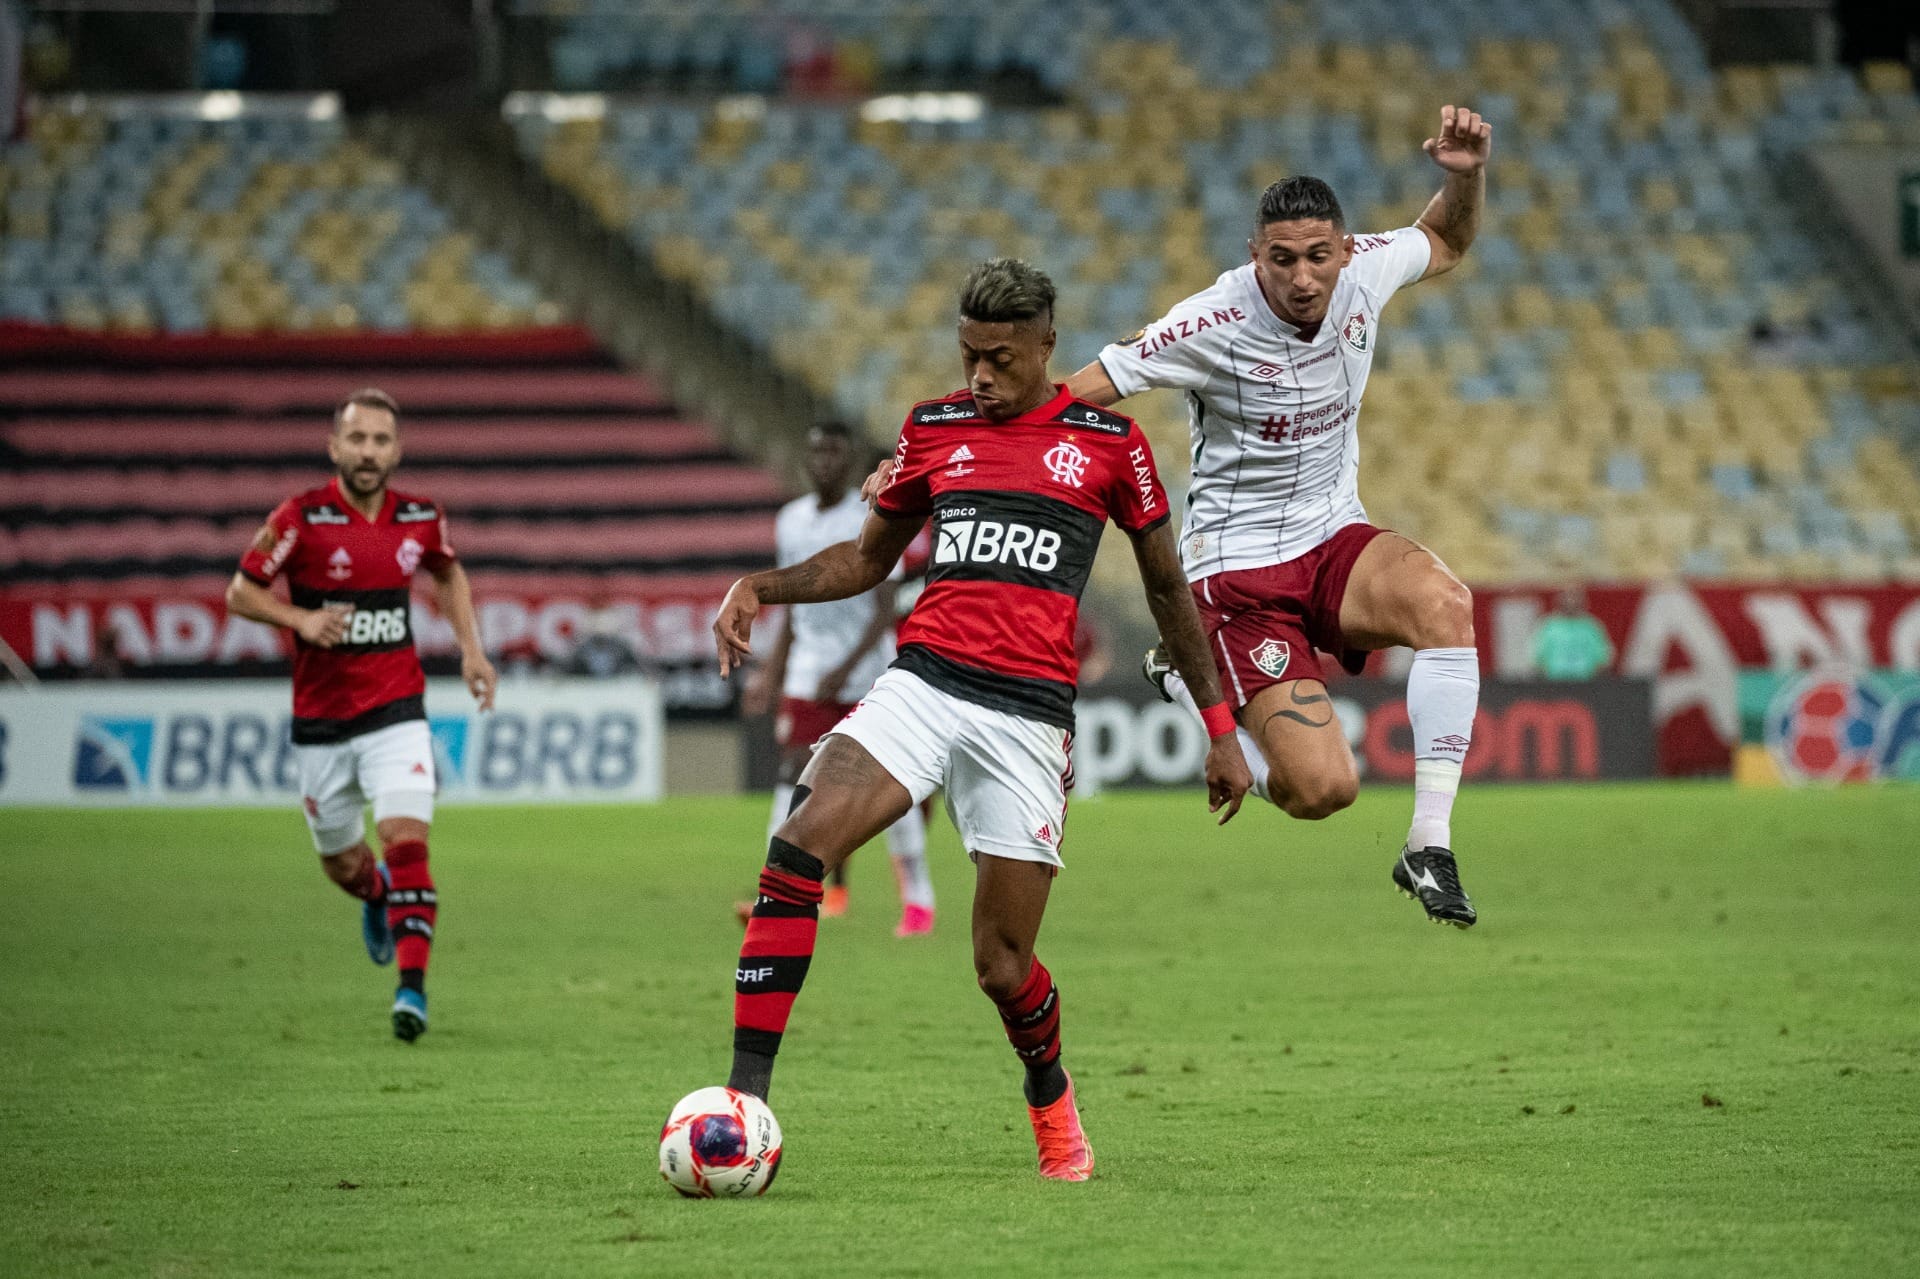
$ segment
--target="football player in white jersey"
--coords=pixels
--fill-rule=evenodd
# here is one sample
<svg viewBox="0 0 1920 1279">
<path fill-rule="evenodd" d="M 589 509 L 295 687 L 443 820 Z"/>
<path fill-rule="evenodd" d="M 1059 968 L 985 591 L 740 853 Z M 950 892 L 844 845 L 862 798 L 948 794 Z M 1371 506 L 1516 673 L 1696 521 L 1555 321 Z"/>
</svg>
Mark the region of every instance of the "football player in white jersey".
<svg viewBox="0 0 1920 1279">
<path fill-rule="evenodd" d="M 1381 235 L 1353 236 L 1333 191 L 1317 178 L 1295 177 L 1271 185 L 1261 198 L 1245 263 L 1126 343 L 1111 344 L 1070 382 L 1076 393 L 1102 404 L 1160 386 L 1187 391 L 1193 464 L 1182 542 L 1183 560 L 1240 723 L 1257 744 L 1256 789 L 1296 818 L 1323 819 L 1354 801 L 1356 766 L 1323 682 L 1316 647 L 1357 673 L 1367 652 L 1401 644 L 1415 649 L 1407 693 L 1416 760 L 1414 818 L 1392 872 L 1397 887 L 1420 902 L 1432 920 L 1466 928 L 1477 920 L 1451 851 L 1450 817 L 1477 708 L 1479 675 L 1470 592 L 1433 553 L 1411 539 L 1369 524 L 1357 494 L 1359 409 L 1377 343 L 1381 309 L 1397 289 L 1450 271 L 1469 249 L 1479 226 L 1493 126 L 1468 109 L 1445 106 L 1439 134 L 1422 148 L 1446 174 L 1441 188 L 1412 226 Z M 1191 702 L 1183 681 L 1156 647 L 1144 668 L 1165 697 Z"/>
<path fill-rule="evenodd" d="M 780 762 L 768 833 L 787 818 L 797 780 L 815 743 L 845 717 L 894 658 L 894 595 L 900 575 L 897 567 L 892 577 L 871 592 L 845 600 L 789 606 L 765 663 L 756 670 L 743 696 L 743 710 L 756 715 L 776 708 L 775 730 Z M 809 433 L 805 465 L 813 491 L 783 506 L 776 521 L 777 567 L 799 564 L 827 547 L 856 538 L 867 516 L 867 505 L 850 484 L 854 459 L 850 430 L 839 422 L 824 422 Z M 924 812 L 916 805 L 885 832 L 903 906 L 895 936 L 908 937 L 932 933 L 936 902 L 926 863 Z M 840 916 L 847 908 L 844 862 L 825 891 L 823 914 Z"/>
<path fill-rule="evenodd" d="M 1451 851 L 1450 816 L 1475 718 L 1479 681 L 1470 592 L 1435 555 L 1413 540 L 1369 524 L 1357 495 L 1358 415 L 1384 304 L 1399 288 L 1452 270 L 1479 230 L 1493 126 L 1466 108 L 1445 106 L 1439 132 L 1422 149 L 1445 173 L 1442 187 L 1413 225 L 1382 235 L 1351 235 L 1334 192 L 1320 179 L 1294 176 L 1263 192 L 1249 242 L 1249 259 L 1127 341 L 1110 345 L 1066 384 L 1076 396 L 1102 406 L 1152 388 L 1179 388 L 1188 394 L 1193 470 L 1181 543 L 1183 559 L 1224 685 L 1242 727 L 1259 749 L 1245 750 L 1259 793 L 1294 817 L 1320 820 L 1351 804 L 1358 790 L 1355 763 L 1323 681 L 1316 647 L 1357 673 L 1366 652 L 1403 644 L 1415 650 L 1407 697 L 1416 755 L 1414 817 L 1392 879 L 1436 921 L 1469 928 L 1477 917 Z M 1156 647 L 1143 668 L 1164 696 L 1194 708 L 1184 682 Z M 862 491 L 875 492 L 888 474 L 884 463 Z"/>
</svg>

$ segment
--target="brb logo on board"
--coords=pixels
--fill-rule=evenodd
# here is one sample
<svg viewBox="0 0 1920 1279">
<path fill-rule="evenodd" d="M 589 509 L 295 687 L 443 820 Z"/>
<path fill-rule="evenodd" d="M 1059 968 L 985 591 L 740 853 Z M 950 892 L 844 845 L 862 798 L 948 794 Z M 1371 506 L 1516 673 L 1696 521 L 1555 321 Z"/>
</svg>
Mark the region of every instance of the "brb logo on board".
<svg viewBox="0 0 1920 1279">
<path fill-rule="evenodd" d="M 89 715 L 83 717 L 76 736 L 72 783 L 77 789 L 95 791 L 123 791 L 144 790 L 149 782 L 154 740 L 154 721 L 150 718 L 115 718 Z"/>
</svg>

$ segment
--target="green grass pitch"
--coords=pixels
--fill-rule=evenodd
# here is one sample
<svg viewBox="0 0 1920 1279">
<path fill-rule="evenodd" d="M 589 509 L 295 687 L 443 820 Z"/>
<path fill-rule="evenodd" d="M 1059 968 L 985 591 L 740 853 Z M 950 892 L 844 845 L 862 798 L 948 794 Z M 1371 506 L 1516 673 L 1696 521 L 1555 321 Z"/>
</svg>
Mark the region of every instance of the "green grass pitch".
<svg viewBox="0 0 1920 1279">
<path fill-rule="evenodd" d="M 753 1202 L 682 1202 L 656 1176 L 655 1134 L 675 1098 L 726 1076 L 738 899 L 763 856 L 763 800 L 678 801 L 651 808 L 444 811 L 433 860 L 443 900 L 429 1035 L 408 1048 L 387 1029 L 391 977 L 364 960 L 354 905 L 321 879 L 296 812 L 2 812 L 0 1273 L 188 1275 L 1721 1275 L 1914 1274 L 1920 1267 L 1920 964 L 1915 791 L 1739 792 L 1718 785 L 1467 790 L 1455 833 L 1483 923 L 1469 934 L 1430 926 L 1387 882 L 1408 800 L 1383 787 L 1331 822 L 1298 824 L 1262 808 L 1215 832 L 1196 794 L 1117 795 L 1076 805 L 1041 949 L 1063 990 L 1065 1060 L 1078 1081 L 1099 1172 L 1083 1186 L 1039 1181 L 1010 1049 L 972 981 L 965 924 L 971 874 L 944 819 L 932 835 L 942 920 L 932 940 L 895 942 L 892 882 L 877 846 L 854 861 L 854 912 L 823 930 L 772 1092 L 788 1155 L 773 1193 Z"/>
</svg>

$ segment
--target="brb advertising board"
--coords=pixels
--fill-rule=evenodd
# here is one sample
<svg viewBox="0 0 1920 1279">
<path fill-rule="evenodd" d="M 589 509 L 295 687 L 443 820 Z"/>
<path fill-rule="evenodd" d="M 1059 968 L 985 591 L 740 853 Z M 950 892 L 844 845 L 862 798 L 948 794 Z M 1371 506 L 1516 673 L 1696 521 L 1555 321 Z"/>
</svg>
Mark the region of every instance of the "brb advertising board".
<svg viewBox="0 0 1920 1279">
<path fill-rule="evenodd" d="M 1642 778 L 1655 775 L 1649 681 L 1605 679 L 1580 683 L 1484 680 L 1464 775 L 1479 781 L 1558 781 Z M 1089 691 L 1076 704 L 1075 774 L 1082 791 L 1147 784 L 1198 784 L 1207 740 L 1199 722 L 1183 708 L 1158 701 L 1143 683 L 1135 694 L 1130 681 Z M 1363 779 L 1410 782 L 1414 772 L 1413 745 L 1403 679 L 1343 679 L 1329 688 L 1336 712 Z"/>
<path fill-rule="evenodd" d="M 297 769 L 289 736 L 290 706 L 285 682 L 261 680 L 163 683 L 129 681 L 0 689 L 0 804 L 39 804 L 92 807 L 298 805 Z M 495 710 L 481 715 L 458 680 L 429 680 L 427 701 L 441 803 L 652 801 L 662 796 L 663 715 L 659 687 L 648 679 L 508 681 L 499 688 Z"/>
</svg>

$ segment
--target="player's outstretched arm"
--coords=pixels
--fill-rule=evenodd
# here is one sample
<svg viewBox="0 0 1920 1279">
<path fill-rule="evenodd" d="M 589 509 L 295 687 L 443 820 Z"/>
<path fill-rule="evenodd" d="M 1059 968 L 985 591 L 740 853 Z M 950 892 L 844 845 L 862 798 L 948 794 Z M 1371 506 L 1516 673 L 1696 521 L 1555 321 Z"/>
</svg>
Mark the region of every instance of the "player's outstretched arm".
<svg viewBox="0 0 1920 1279">
<path fill-rule="evenodd" d="M 1070 393 L 1079 399 L 1103 407 L 1108 407 L 1122 399 L 1105 365 L 1097 358 L 1070 376 L 1066 384 Z"/>
<path fill-rule="evenodd" d="M 1181 567 L 1171 523 L 1163 522 L 1154 528 L 1131 538 L 1148 603 L 1171 662 L 1181 674 L 1206 720 L 1210 739 L 1205 771 L 1210 811 L 1226 810 L 1219 820 L 1222 825 L 1236 814 L 1252 780 L 1237 739 L 1234 721 L 1226 706 L 1189 585 Z"/>
<path fill-rule="evenodd" d="M 497 678 L 495 669 L 486 655 L 480 638 L 469 580 L 458 560 L 430 565 L 437 609 L 453 628 L 461 653 L 461 673 L 470 693 L 482 711 L 493 709 Z"/>
<path fill-rule="evenodd" d="M 1442 107 L 1440 136 L 1425 140 L 1422 150 L 1447 174 L 1442 186 L 1415 223 L 1426 233 L 1432 252 L 1422 280 L 1450 271 L 1462 259 L 1478 233 L 1486 188 L 1485 167 L 1490 157 L 1492 124 L 1466 108 L 1449 105 Z"/>
<path fill-rule="evenodd" d="M 294 631 L 313 647 L 330 648 L 339 643 L 345 636 L 351 613 L 349 609 L 303 609 L 283 600 L 241 573 L 236 573 L 225 591 L 225 603 L 230 614 Z"/>
<path fill-rule="evenodd" d="M 857 539 L 830 546 L 809 559 L 787 568 L 763 571 L 738 579 L 727 593 L 712 628 L 723 678 L 751 655 L 751 627 L 761 605 L 810 603 L 842 599 L 870 591 L 884 580 L 926 520 L 924 516 L 895 520 L 870 512 Z"/>
</svg>

